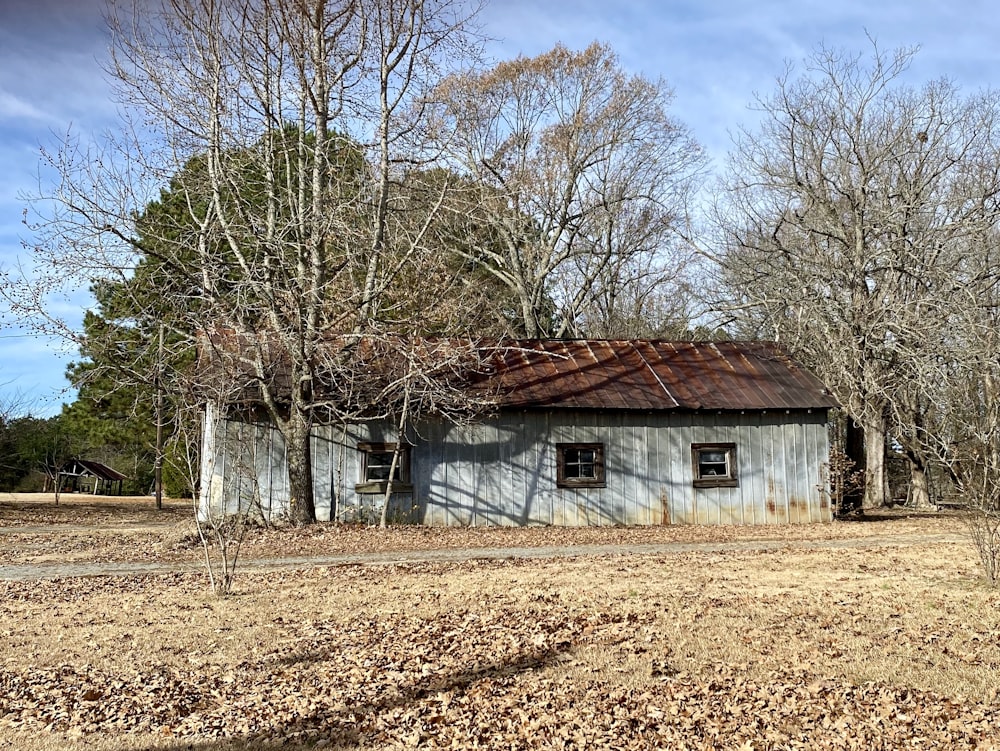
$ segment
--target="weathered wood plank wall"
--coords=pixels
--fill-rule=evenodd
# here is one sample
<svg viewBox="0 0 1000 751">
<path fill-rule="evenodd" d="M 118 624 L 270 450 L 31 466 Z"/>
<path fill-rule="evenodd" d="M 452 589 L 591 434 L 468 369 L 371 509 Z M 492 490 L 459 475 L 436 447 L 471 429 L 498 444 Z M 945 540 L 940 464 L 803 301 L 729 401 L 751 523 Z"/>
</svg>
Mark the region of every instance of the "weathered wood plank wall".
<svg viewBox="0 0 1000 751">
<path fill-rule="evenodd" d="M 826 412 L 671 413 L 562 411 L 508 412 L 482 423 L 462 427 L 433 421 L 410 434 L 413 494 L 393 494 L 389 516 L 394 521 L 441 525 L 763 524 L 830 521 L 832 515 L 825 479 L 829 450 Z M 279 513 L 288 506 L 288 486 L 283 439 L 272 427 L 221 420 L 214 432 L 218 449 L 202 484 L 216 509 L 224 497 L 230 510 L 256 495 L 266 513 Z M 368 424 L 347 427 L 320 426 L 313 433 L 314 489 L 318 518 L 369 521 L 378 517 L 383 497 L 354 492 L 362 471 L 358 441 L 392 442 L 396 439 L 389 425 Z M 556 484 L 556 443 L 604 443 L 606 486 L 601 488 L 559 488 Z M 738 469 L 736 487 L 694 488 L 691 445 L 695 443 L 735 443 Z"/>
</svg>

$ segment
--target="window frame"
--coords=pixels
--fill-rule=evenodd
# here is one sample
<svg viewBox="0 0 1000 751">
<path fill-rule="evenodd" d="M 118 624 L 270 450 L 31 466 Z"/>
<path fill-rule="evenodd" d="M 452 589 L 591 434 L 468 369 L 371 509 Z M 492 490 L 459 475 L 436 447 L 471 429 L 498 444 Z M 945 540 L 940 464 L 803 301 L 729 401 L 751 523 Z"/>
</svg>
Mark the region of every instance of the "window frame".
<svg viewBox="0 0 1000 751">
<path fill-rule="evenodd" d="M 557 471 L 556 483 L 558 488 L 595 488 L 606 487 L 605 454 L 605 444 L 601 442 L 588 442 L 584 443 L 556 443 Z M 594 450 L 593 468 L 595 475 L 584 477 L 567 477 L 566 472 L 567 466 L 581 466 L 585 463 L 579 461 L 573 462 L 567 462 L 567 451 Z"/>
<path fill-rule="evenodd" d="M 730 442 L 714 442 L 712 443 L 695 443 L 691 444 L 693 487 L 738 487 L 736 443 Z M 701 475 L 701 452 L 709 451 L 722 452 L 726 455 L 726 475 Z"/>
<path fill-rule="evenodd" d="M 355 486 L 355 492 L 362 493 L 383 493 L 388 489 L 389 479 L 369 478 L 369 459 L 374 454 L 383 454 L 395 452 L 398 444 L 400 449 L 397 470 L 398 479 L 392 481 L 392 492 L 411 492 L 413 488 L 411 482 L 411 452 L 412 446 L 406 443 L 400 444 L 393 442 L 358 442 L 357 447 L 360 457 L 360 476 L 359 481 Z"/>
</svg>

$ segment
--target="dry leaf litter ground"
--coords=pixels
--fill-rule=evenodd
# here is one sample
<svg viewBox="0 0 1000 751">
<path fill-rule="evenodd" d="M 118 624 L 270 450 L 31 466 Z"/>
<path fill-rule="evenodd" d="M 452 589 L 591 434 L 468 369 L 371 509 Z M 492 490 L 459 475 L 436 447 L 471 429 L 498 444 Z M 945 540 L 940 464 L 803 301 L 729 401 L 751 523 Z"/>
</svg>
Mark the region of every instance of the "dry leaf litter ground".
<svg viewBox="0 0 1000 751">
<path fill-rule="evenodd" d="M 1000 594 L 984 586 L 959 519 L 887 514 L 877 519 L 805 527 L 479 530 L 372 529 L 322 526 L 308 530 L 259 530 L 247 543 L 250 558 L 419 550 L 617 545 L 620 552 L 546 559 L 460 560 L 241 572 L 235 596 L 220 601 L 207 593 L 205 576 L 189 564 L 200 552 L 191 543 L 187 504 L 171 501 L 166 512 L 152 512 L 150 501 L 69 498 L 54 510 L 50 499 L 0 496 L 0 537 L 6 562 L 44 564 L 52 579 L 0 582 L 0 748 L 34 751 L 61 749 L 354 749 L 415 748 L 559 749 L 1000 748 Z M 60 561 L 176 562 L 190 570 L 156 575 L 58 577 Z M 695 545 L 677 553 L 630 553 L 631 542 Z M 781 541 L 778 550 L 716 550 L 716 543 Z"/>
</svg>

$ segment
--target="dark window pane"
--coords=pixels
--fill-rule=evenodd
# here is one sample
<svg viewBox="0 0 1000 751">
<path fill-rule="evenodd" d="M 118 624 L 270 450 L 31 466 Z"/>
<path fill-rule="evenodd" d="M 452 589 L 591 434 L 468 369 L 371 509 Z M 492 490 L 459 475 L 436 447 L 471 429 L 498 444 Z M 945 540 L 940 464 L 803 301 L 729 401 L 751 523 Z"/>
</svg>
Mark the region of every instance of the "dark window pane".
<svg viewBox="0 0 1000 751">
<path fill-rule="evenodd" d="M 373 466 L 369 465 L 367 475 L 368 475 L 367 479 L 373 481 L 388 480 L 389 476 L 390 467 L 381 465 Z"/>
<path fill-rule="evenodd" d="M 393 456 L 393 453 L 389 452 L 371 452 L 369 455 L 369 465 L 391 465 Z"/>
<path fill-rule="evenodd" d="M 371 481 L 386 481 L 389 479 L 393 456 L 393 452 L 368 452 L 367 465 L 366 480 Z M 397 463 L 396 471 L 393 476 L 393 480 L 399 480 L 402 458 Z"/>
<path fill-rule="evenodd" d="M 595 458 L 596 452 L 592 449 L 569 448 L 565 450 L 564 459 L 564 473 L 566 477 L 575 479 L 582 478 L 596 478 Z"/>
<path fill-rule="evenodd" d="M 730 473 L 728 462 L 728 452 L 720 450 L 702 450 L 698 452 L 698 473 L 699 477 L 728 477 Z"/>
<path fill-rule="evenodd" d="M 587 444 L 569 445 L 563 444 L 558 446 L 558 483 L 566 483 L 572 487 L 603 487 L 603 447 L 599 444 Z"/>
<path fill-rule="evenodd" d="M 737 487 L 736 444 L 732 443 L 706 444 L 692 444 L 693 479 L 695 487 Z"/>
</svg>

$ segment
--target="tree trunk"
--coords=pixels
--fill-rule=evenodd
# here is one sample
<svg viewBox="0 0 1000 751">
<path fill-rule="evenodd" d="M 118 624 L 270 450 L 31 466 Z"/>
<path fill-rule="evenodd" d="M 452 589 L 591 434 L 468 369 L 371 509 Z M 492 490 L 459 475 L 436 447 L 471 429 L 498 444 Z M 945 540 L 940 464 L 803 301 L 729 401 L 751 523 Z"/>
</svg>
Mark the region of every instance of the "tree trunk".
<svg viewBox="0 0 1000 751">
<path fill-rule="evenodd" d="M 908 490 L 908 500 L 915 509 L 927 511 L 933 509 L 930 496 L 928 469 L 926 459 L 920 452 L 919 438 L 913 441 L 901 440 L 903 454 L 907 460 L 910 473 L 910 480 Z M 913 434 L 918 437 L 926 434 L 925 423 L 925 410 L 912 403 L 907 413 Z"/>
<path fill-rule="evenodd" d="M 531 304 L 526 292 L 518 291 L 521 295 L 522 323 L 524 327 L 525 336 L 530 339 L 540 338 L 541 332 L 538 323 L 538 317 L 537 312 Z"/>
<path fill-rule="evenodd" d="M 215 476 L 215 465 L 218 449 L 216 439 L 220 408 L 214 401 L 208 400 L 205 405 L 203 430 L 200 454 L 200 465 L 198 482 L 194 482 L 192 477 L 191 488 L 197 488 L 197 500 L 196 507 L 198 520 L 208 519 L 214 511 L 212 504 L 214 500 L 213 495 L 223 499 L 223 490 L 214 488 Z M 219 513 L 224 513 L 225 500 L 223 500 Z"/>
<path fill-rule="evenodd" d="M 886 432 L 884 424 L 865 426 L 864 434 L 865 448 L 865 481 L 864 496 L 862 506 L 863 510 L 873 509 L 883 507 L 886 503 L 888 496 L 887 486 L 888 480 L 886 469 Z"/>
<path fill-rule="evenodd" d="M 923 459 L 911 450 L 905 451 L 910 471 L 910 486 L 909 490 L 911 503 L 917 510 L 933 510 L 930 497 L 927 467 Z"/>
<path fill-rule="evenodd" d="M 163 479 L 164 441 L 162 420 L 161 416 L 163 407 L 163 395 L 161 390 L 157 395 L 157 411 L 156 440 L 154 467 L 154 484 L 155 506 L 155 510 L 162 510 L 163 484 Z"/>
<path fill-rule="evenodd" d="M 164 355 L 164 328 L 161 323 L 158 332 L 158 349 L 155 382 L 156 399 L 155 406 L 156 431 L 155 442 L 154 478 L 155 510 L 162 510 L 163 482 L 162 472 L 164 457 L 164 439 L 163 422 L 164 400 L 163 375 L 164 365 L 163 361 Z"/>
<path fill-rule="evenodd" d="M 297 525 L 313 524 L 316 520 L 313 490 L 310 433 L 310 426 L 308 418 L 293 406 L 291 414 L 287 422 L 284 436 L 286 445 L 290 494 L 289 513 L 291 521 Z"/>
<path fill-rule="evenodd" d="M 862 426 L 847 414 L 846 419 L 845 454 L 854 465 L 847 470 L 848 475 L 854 472 L 864 472 L 866 467 L 865 438 L 865 432 Z M 848 483 L 845 488 L 841 503 L 840 513 L 845 513 L 856 511 L 862 507 L 864 496 L 864 490 L 861 484 Z"/>
<path fill-rule="evenodd" d="M 403 443 L 403 438 L 401 434 L 397 439 L 397 441 L 390 467 L 389 476 L 384 495 L 379 524 L 379 529 L 386 529 L 388 525 L 388 513 L 390 500 L 394 489 L 394 477 L 399 465 L 400 455 Z"/>
</svg>

